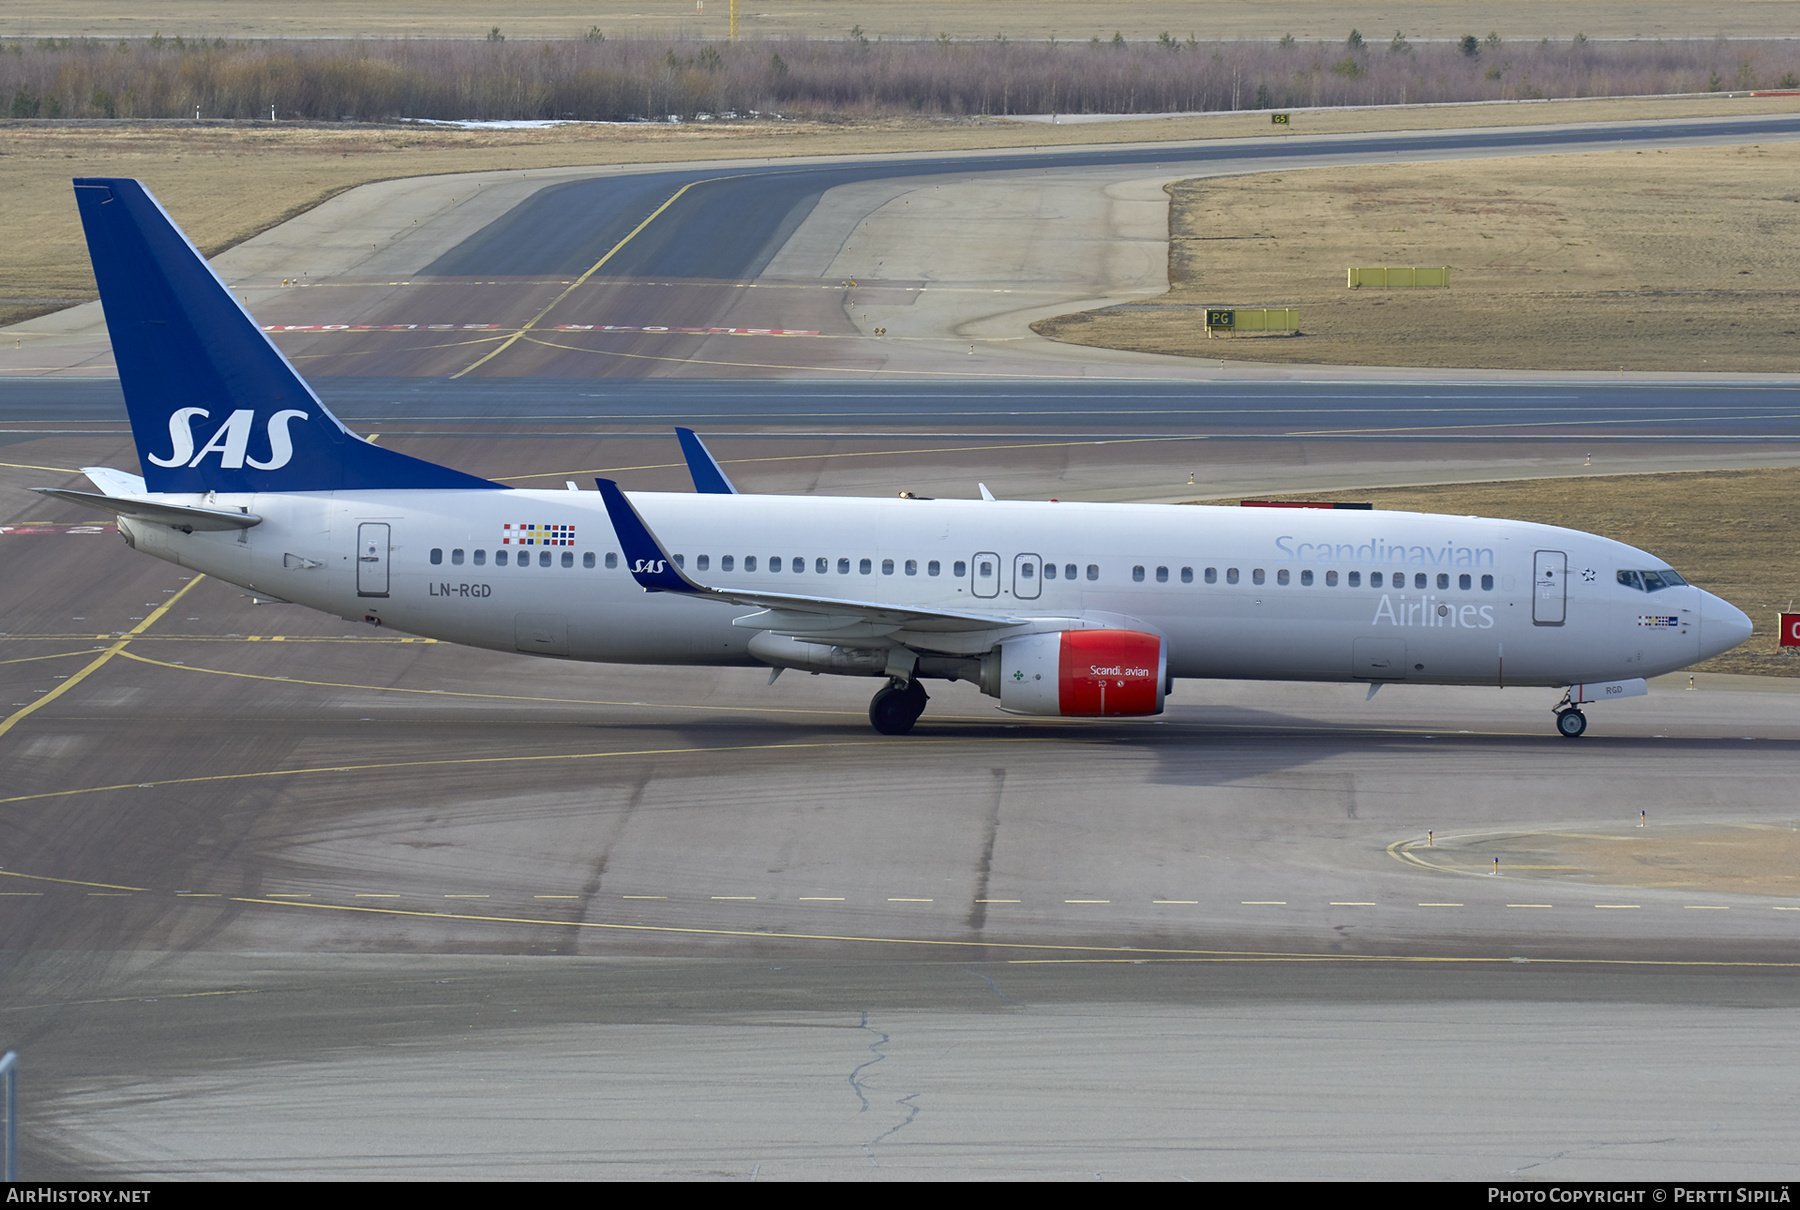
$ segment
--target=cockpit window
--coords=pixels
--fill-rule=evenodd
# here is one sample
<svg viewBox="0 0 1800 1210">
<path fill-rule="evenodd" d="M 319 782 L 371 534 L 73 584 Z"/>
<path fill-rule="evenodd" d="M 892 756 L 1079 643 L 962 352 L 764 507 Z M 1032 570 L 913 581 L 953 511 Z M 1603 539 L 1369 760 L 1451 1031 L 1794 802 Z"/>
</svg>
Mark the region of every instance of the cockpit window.
<svg viewBox="0 0 1800 1210">
<path fill-rule="evenodd" d="M 1670 568 L 1649 570 L 1620 570 L 1616 572 L 1617 581 L 1620 585 L 1646 592 L 1655 592 L 1667 588 L 1686 585 L 1686 581 Z"/>
</svg>

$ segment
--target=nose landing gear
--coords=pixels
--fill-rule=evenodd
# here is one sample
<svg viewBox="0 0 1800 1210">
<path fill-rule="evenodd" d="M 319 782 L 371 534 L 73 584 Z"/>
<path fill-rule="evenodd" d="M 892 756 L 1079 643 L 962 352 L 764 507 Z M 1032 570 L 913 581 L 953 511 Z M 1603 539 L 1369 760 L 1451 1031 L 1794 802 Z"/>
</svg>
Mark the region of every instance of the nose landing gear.
<svg viewBox="0 0 1800 1210">
<path fill-rule="evenodd" d="M 916 678 L 907 682 L 892 681 L 874 695 L 869 708 L 869 718 L 872 726 L 880 733 L 886 735 L 901 735 L 909 733 L 925 708 L 928 697 L 922 685 Z"/>
</svg>

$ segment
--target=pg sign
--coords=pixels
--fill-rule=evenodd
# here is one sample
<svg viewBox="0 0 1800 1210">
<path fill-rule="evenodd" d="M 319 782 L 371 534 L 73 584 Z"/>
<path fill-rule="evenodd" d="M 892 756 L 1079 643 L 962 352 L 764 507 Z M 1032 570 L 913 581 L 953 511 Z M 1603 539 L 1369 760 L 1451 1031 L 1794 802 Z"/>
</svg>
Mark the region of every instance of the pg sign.
<svg viewBox="0 0 1800 1210">
<path fill-rule="evenodd" d="M 1205 322 L 1208 329 L 1231 329 L 1235 327 L 1235 311 L 1231 309 L 1207 309 Z"/>
<path fill-rule="evenodd" d="M 1800 613 L 1784 613 L 1780 613 L 1780 633 L 1779 646 L 1784 649 L 1795 650 L 1800 649 Z"/>
</svg>

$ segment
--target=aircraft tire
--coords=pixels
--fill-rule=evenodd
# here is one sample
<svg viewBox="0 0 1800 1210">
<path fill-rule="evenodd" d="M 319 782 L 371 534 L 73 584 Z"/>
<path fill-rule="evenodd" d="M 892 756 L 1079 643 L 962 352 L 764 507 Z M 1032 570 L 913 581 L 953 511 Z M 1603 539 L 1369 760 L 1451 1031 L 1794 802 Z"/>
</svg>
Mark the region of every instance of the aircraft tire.
<svg viewBox="0 0 1800 1210">
<path fill-rule="evenodd" d="M 904 686 L 890 683 L 875 694 L 871 701 L 869 712 L 870 724 L 880 733 L 886 735 L 903 735 L 909 733 L 923 712 L 928 698 L 921 684 L 915 680 Z"/>
<path fill-rule="evenodd" d="M 1557 713 L 1557 729 L 1563 737 L 1571 739 L 1579 738 L 1585 733 L 1587 722 L 1584 714 L 1577 709 L 1570 708 Z"/>
</svg>

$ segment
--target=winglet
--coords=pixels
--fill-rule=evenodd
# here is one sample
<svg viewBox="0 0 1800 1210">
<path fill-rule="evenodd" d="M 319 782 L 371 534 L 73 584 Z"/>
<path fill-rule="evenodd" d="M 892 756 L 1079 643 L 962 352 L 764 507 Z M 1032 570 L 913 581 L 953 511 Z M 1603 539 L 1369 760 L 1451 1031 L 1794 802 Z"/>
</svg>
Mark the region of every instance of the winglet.
<svg viewBox="0 0 1800 1210">
<path fill-rule="evenodd" d="M 687 577 L 668 554 L 614 481 L 597 477 L 596 483 L 609 514 L 609 518 L 622 546 L 628 569 L 642 588 L 651 592 L 672 592 L 692 595 L 704 593 L 705 589 Z"/>
<path fill-rule="evenodd" d="M 676 431 L 697 492 L 704 494 L 738 494 L 736 489 L 699 437 L 692 429 L 677 426 Z"/>
</svg>

